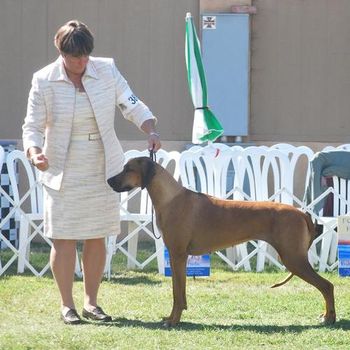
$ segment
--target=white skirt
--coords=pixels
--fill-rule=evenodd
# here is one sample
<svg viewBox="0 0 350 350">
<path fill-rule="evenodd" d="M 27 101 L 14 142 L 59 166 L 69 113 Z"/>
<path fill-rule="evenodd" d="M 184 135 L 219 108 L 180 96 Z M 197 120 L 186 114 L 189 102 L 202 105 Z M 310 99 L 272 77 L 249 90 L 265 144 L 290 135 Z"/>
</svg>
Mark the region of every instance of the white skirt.
<svg viewBox="0 0 350 350">
<path fill-rule="evenodd" d="M 71 141 L 67 155 L 61 189 L 57 191 L 44 186 L 44 235 L 49 238 L 60 239 L 85 240 L 86 239 L 101 238 L 112 235 L 120 234 L 119 203 L 119 195 L 112 190 L 105 180 L 105 164 L 103 143 L 100 139 L 91 141 Z M 73 132 L 82 131 L 98 132 L 95 120 L 90 113 L 89 118 L 85 120 L 84 129 L 78 124 L 81 119 L 75 117 L 73 124 Z M 87 97 L 84 102 L 86 107 Z"/>
</svg>

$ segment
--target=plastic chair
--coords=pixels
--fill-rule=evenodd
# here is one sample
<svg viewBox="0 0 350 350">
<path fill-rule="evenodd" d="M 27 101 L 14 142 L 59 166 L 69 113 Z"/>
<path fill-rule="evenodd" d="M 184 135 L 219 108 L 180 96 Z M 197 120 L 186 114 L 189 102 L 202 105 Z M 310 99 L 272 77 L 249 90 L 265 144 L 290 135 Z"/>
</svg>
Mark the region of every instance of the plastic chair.
<svg viewBox="0 0 350 350">
<path fill-rule="evenodd" d="M 195 147 L 183 152 L 180 157 L 180 170 L 182 185 L 194 191 L 208 194 L 216 197 L 226 199 L 232 195 L 228 192 L 233 188 L 230 184 L 232 181 L 232 176 L 236 169 L 230 168 L 230 162 L 233 151 L 228 146 L 221 144 L 209 144 L 208 146 L 202 147 Z M 236 264 L 238 255 L 240 259 L 246 258 L 247 254 L 246 244 L 241 244 L 234 247 L 226 249 L 226 256 L 221 252 L 216 252 L 226 263 L 234 269 L 238 269 L 242 264 L 247 271 L 251 270 L 249 259 L 244 259 L 241 264 Z"/>
<path fill-rule="evenodd" d="M 337 217 L 340 215 L 348 215 L 349 211 L 350 200 L 349 191 L 349 179 L 344 179 L 337 176 L 332 176 L 331 179 L 333 184 L 323 193 L 319 197 L 314 199 L 314 203 L 318 203 L 319 199 L 326 198 L 329 194 L 333 193 L 332 216 L 328 216 L 330 215 L 322 209 L 317 208 L 317 213 L 314 208 L 311 213 L 318 225 L 322 226 L 322 232 L 314 241 L 309 252 L 309 259 L 313 266 L 318 265 L 319 272 L 323 272 L 327 270 L 332 271 L 337 265 L 337 248 L 338 246 L 336 229 L 337 225 Z M 337 147 L 331 146 L 326 147 L 320 152 L 331 153 L 334 151 L 350 151 L 350 144 L 345 144 Z M 311 208 L 316 204 L 310 204 Z"/>
<path fill-rule="evenodd" d="M 293 190 L 293 184 L 288 156 L 283 152 L 276 149 L 270 149 L 265 146 L 251 146 L 242 150 L 240 154 L 240 161 L 237 175 L 240 182 L 240 187 L 245 190 L 243 195 L 245 199 L 256 201 L 271 201 L 292 204 L 293 200 L 291 194 Z M 258 241 L 257 262 L 256 268 L 258 272 L 264 270 L 266 258 L 272 263 L 281 269 L 285 267 L 278 261 L 277 254 L 273 248 L 263 241 Z"/>
<path fill-rule="evenodd" d="M 2 169 L 2 166 L 4 162 L 5 158 L 5 152 L 2 146 L 0 144 L 0 165 Z"/>
<path fill-rule="evenodd" d="M 337 224 L 337 217 L 340 215 L 348 215 L 350 211 L 350 180 L 341 178 L 333 175 L 332 179 L 333 185 L 331 191 L 333 194 L 333 208 L 332 206 L 333 216 L 325 216 L 322 209 L 319 213 L 319 218 L 317 219 L 317 223 L 323 226 L 321 235 L 316 238 L 311 248 L 313 252 L 313 257 L 317 256 L 318 259 L 313 258 L 312 262 L 314 265 L 320 262 L 318 268 L 321 273 L 327 270 L 332 271 L 336 266 L 338 242 L 336 230 Z M 344 144 L 336 147 L 330 146 L 325 147 L 321 152 L 334 151 L 350 151 L 350 144 Z"/>
<path fill-rule="evenodd" d="M 154 228 L 155 234 L 160 239 L 155 239 L 153 234 L 147 226 L 152 222 L 152 202 L 146 189 L 142 190 L 138 188 L 128 192 L 124 192 L 120 194 L 120 221 L 128 223 L 128 235 L 116 244 L 117 236 L 112 236 L 108 238 L 107 251 L 107 256 L 105 269 L 105 273 L 110 279 L 111 271 L 111 262 L 113 255 L 119 249 L 128 259 L 127 268 L 142 268 L 156 257 L 158 266 L 159 273 L 164 273 L 164 243 L 160 233 L 156 224 L 156 220 L 154 220 Z M 156 153 L 156 161 L 170 172 L 171 172 L 177 181 L 179 177 L 178 165 L 180 154 L 176 151 L 168 152 L 162 149 Z M 155 242 L 156 251 L 141 264 L 137 259 L 137 250 L 139 234 L 142 230 L 151 237 Z M 149 156 L 149 150 L 140 151 L 136 150 L 125 151 L 125 162 L 133 158 L 145 156 Z M 122 247 L 126 242 L 128 246 L 127 250 Z"/>
<path fill-rule="evenodd" d="M 332 176 L 334 193 L 333 204 L 333 217 L 327 217 L 323 216 L 318 222 L 323 224 L 323 233 L 317 238 L 321 240 L 321 246 L 319 258 L 319 271 L 323 272 L 327 269 L 331 271 L 333 270 L 337 257 L 338 238 L 335 229 L 337 226 L 337 217 L 340 215 L 349 215 L 350 209 L 350 180 Z"/>
<path fill-rule="evenodd" d="M 43 228 L 42 195 L 42 189 L 40 184 L 36 180 L 36 175 L 30 163 L 22 151 L 14 150 L 7 156 L 7 164 L 10 181 L 12 187 L 14 200 L 17 208 L 16 213 L 16 220 L 19 221 L 19 233 L 18 260 L 17 273 L 23 273 L 26 265 L 31 269 L 34 274 L 38 276 L 45 273 L 49 267 L 49 262 L 45 267 L 41 273 L 35 270 L 29 262 L 30 244 L 35 235 L 38 234 L 43 238 L 42 226 Z M 17 182 L 17 168 L 20 164 L 22 165 L 27 176 L 28 184 L 27 190 L 24 196 L 20 199 L 19 189 Z M 25 211 L 22 207 L 28 197 L 29 201 L 29 212 Z M 34 227 L 34 233 L 30 235 L 31 226 Z M 47 243 L 51 246 L 51 243 L 48 239 L 44 238 Z M 40 221 L 39 225 L 35 225 L 35 221 Z"/>
<path fill-rule="evenodd" d="M 292 179 L 292 191 L 293 195 L 295 194 L 294 187 L 295 180 L 297 172 L 299 171 L 299 167 L 297 167 L 302 160 L 302 159 L 306 160 L 306 172 L 303 174 L 298 174 L 301 179 L 304 179 L 303 189 L 302 193 L 304 193 L 307 186 L 310 173 L 310 163 L 314 155 L 314 153 L 312 149 L 306 146 L 295 146 L 290 144 L 284 143 L 280 143 L 272 146 L 271 145 L 271 149 L 277 149 L 282 152 L 287 154 L 289 161 L 289 169 Z"/>
<path fill-rule="evenodd" d="M 5 157 L 5 153 L 3 148 L 0 144 L 0 171 L 1 171 L 4 161 Z M 1 258 L 0 261 L 0 272 L 2 269 Z M 0 238 L 2 238 L 1 231 L 0 233 Z M 0 185 L 1 187 L 1 183 Z M 0 222 L 1 224 L 1 220 Z"/>
<path fill-rule="evenodd" d="M 7 165 L 9 177 L 13 192 L 14 201 L 16 205 L 16 220 L 20 221 L 19 230 L 18 265 L 17 270 L 18 273 L 23 273 L 26 266 L 37 276 L 41 276 L 49 269 L 49 261 L 47 264 L 41 271 L 37 271 L 30 263 L 29 259 L 30 249 L 30 245 L 33 239 L 38 234 L 51 248 L 52 244 L 51 241 L 43 235 L 43 197 L 42 186 L 38 181 L 38 170 L 32 166 L 27 158 L 22 151 L 14 150 L 7 157 Z M 25 172 L 28 183 L 25 194 L 20 198 L 19 187 L 17 183 L 17 168 L 20 164 Z M 79 265 L 78 253 L 77 255 L 75 273 L 79 276 L 81 276 L 80 264 Z M 28 198 L 29 199 L 28 210 L 22 207 Z M 35 230 L 31 234 L 31 226 Z M 38 220 L 40 224 L 35 224 Z"/>
<path fill-rule="evenodd" d="M 247 199 L 244 191 L 247 185 L 244 172 L 242 153 L 244 149 L 243 147 L 236 145 L 230 148 L 229 158 L 226 158 L 223 162 L 222 175 L 222 187 L 225 192 L 225 188 L 227 193 L 224 193 L 223 198 L 242 201 Z M 226 255 L 235 265 L 236 269 L 242 266 L 244 267 L 245 271 L 251 271 L 251 265 L 250 260 L 257 254 L 258 248 L 256 241 L 249 241 L 226 249 Z M 253 249 L 248 252 L 248 245 L 253 245 Z"/>
<path fill-rule="evenodd" d="M 231 148 L 225 144 L 217 143 L 212 143 L 204 147 L 198 146 L 194 146 L 180 154 L 180 170 L 182 185 L 194 191 L 201 192 L 221 198 L 226 198 L 226 188 L 228 171 L 227 173 L 228 164 L 231 154 Z"/>
<path fill-rule="evenodd" d="M 293 199 L 298 202 L 298 203 L 302 208 L 304 205 L 300 199 L 302 195 L 305 191 L 309 182 L 310 172 L 310 163 L 314 156 L 314 151 L 310 148 L 306 146 L 295 146 L 290 144 L 284 143 L 278 143 L 270 147 L 273 149 L 277 149 L 287 154 L 289 159 L 289 163 L 290 171 L 292 178 L 292 189 Z M 294 190 L 295 186 L 295 178 L 301 179 L 303 183 L 302 184 L 302 192 L 298 198 Z M 314 244 L 310 249 L 309 254 L 309 260 L 312 265 L 316 264 L 315 256 L 316 252 Z M 306 160 L 306 166 L 303 167 L 301 163 Z M 301 169 L 307 169 L 302 174 L 300 169 Z"/>
<path fill-rule="evenodd" d="M 209 146 L 205 148 L 199 147 L 192 148 L 181 153 L 180 158 L 180 177 L 183 186 L 194 191 L 208 194 L 214 196 L 220 196 L 220 185 L 219 181 L 220 177 L 220 169 L 219 165 L 221 157 L 217 152 L 216 148 Z"/>
</svg>

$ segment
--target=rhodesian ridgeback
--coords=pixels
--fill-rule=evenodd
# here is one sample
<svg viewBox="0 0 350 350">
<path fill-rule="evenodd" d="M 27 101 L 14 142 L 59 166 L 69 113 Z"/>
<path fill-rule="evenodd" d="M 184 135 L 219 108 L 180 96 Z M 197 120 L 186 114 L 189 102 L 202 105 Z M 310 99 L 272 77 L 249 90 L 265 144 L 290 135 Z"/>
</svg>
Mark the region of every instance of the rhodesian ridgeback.
<svg viewBox="0 0 350 350">
<path fill-rule="evenodd" d="M 286 283 L 294 275 L 298 276 L 318 289 L 322 294 L 325 300 L 326 310 L 321 316 L 321 321 L 326 324 L 334 324 L 336 317 L 334 299 L 333 284 L 316 273 L 308 261 L 308 250 L 315 236 L 314 226 L 309 216 L 292 206 L 273 202 L 259 202 L 224 200 L 188 190 L 179 184 L 163 167 L 146 157 L 139 157 L 127 162 L 122 172 L 108 180 L 109 185 L 117 192 L 128 191 L 137 187 L 146 188 L 152 200 L 155 210 L 157 224 L 161 232 L 165 244 L 169 251 L 172 273 L 173 295 L 173 307 L 169 317 L 164 318 L 165 325 L 174 326 L 179 323 L 183 310 L 187 309 L 186 294 L 186 266 L 188 255 L 199 255 L 223 249 L 244 242 L 252 240 L 264 240 L 275 248 L 285 266 L 291 273 L 285 280 L 271 287 L 277 287 Z"/>
</svg>

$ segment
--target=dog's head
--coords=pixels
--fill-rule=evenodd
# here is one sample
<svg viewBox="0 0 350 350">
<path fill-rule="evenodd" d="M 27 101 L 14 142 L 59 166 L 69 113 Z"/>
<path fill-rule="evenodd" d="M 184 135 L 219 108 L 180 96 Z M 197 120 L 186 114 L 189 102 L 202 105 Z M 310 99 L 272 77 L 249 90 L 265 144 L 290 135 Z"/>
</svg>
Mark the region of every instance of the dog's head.
<svg viewBox="0 0 350 350">
<path fill-rule="evenodd" d="M 137 187 L 145 188 L 151 181 L 155 173 L 155 164 L 150 158 L 146 157 L 140 157 L 129 160 L 125 165 L 122 172 L 112 177 L 107 180 L 108 184 L 112 187 L 114 191 L 119 192 L 125 192 Z"/>
</svg>

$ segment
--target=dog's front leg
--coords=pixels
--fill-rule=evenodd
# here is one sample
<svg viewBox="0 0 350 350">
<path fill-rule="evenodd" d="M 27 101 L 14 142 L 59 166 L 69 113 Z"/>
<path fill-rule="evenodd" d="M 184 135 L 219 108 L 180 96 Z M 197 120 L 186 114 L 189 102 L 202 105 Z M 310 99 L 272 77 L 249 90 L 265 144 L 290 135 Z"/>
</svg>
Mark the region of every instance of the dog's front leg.
<svg viewBox="0 0 350 350">
<path fill-rule="evenodd" d="M 170 262 L 172 270 L 173 298 L 173 306 L 172 311 L 169 317 L 162 319 L 166 322 L 163 324 L 168 327 L 174 326 L 178 324 L 180 320 L 183 310 L 187 309 L 186 294 L 186 267 L 188 255 L 184 254 L 179 255 L 169 252 L 170 258 Z"/>
</svg>

